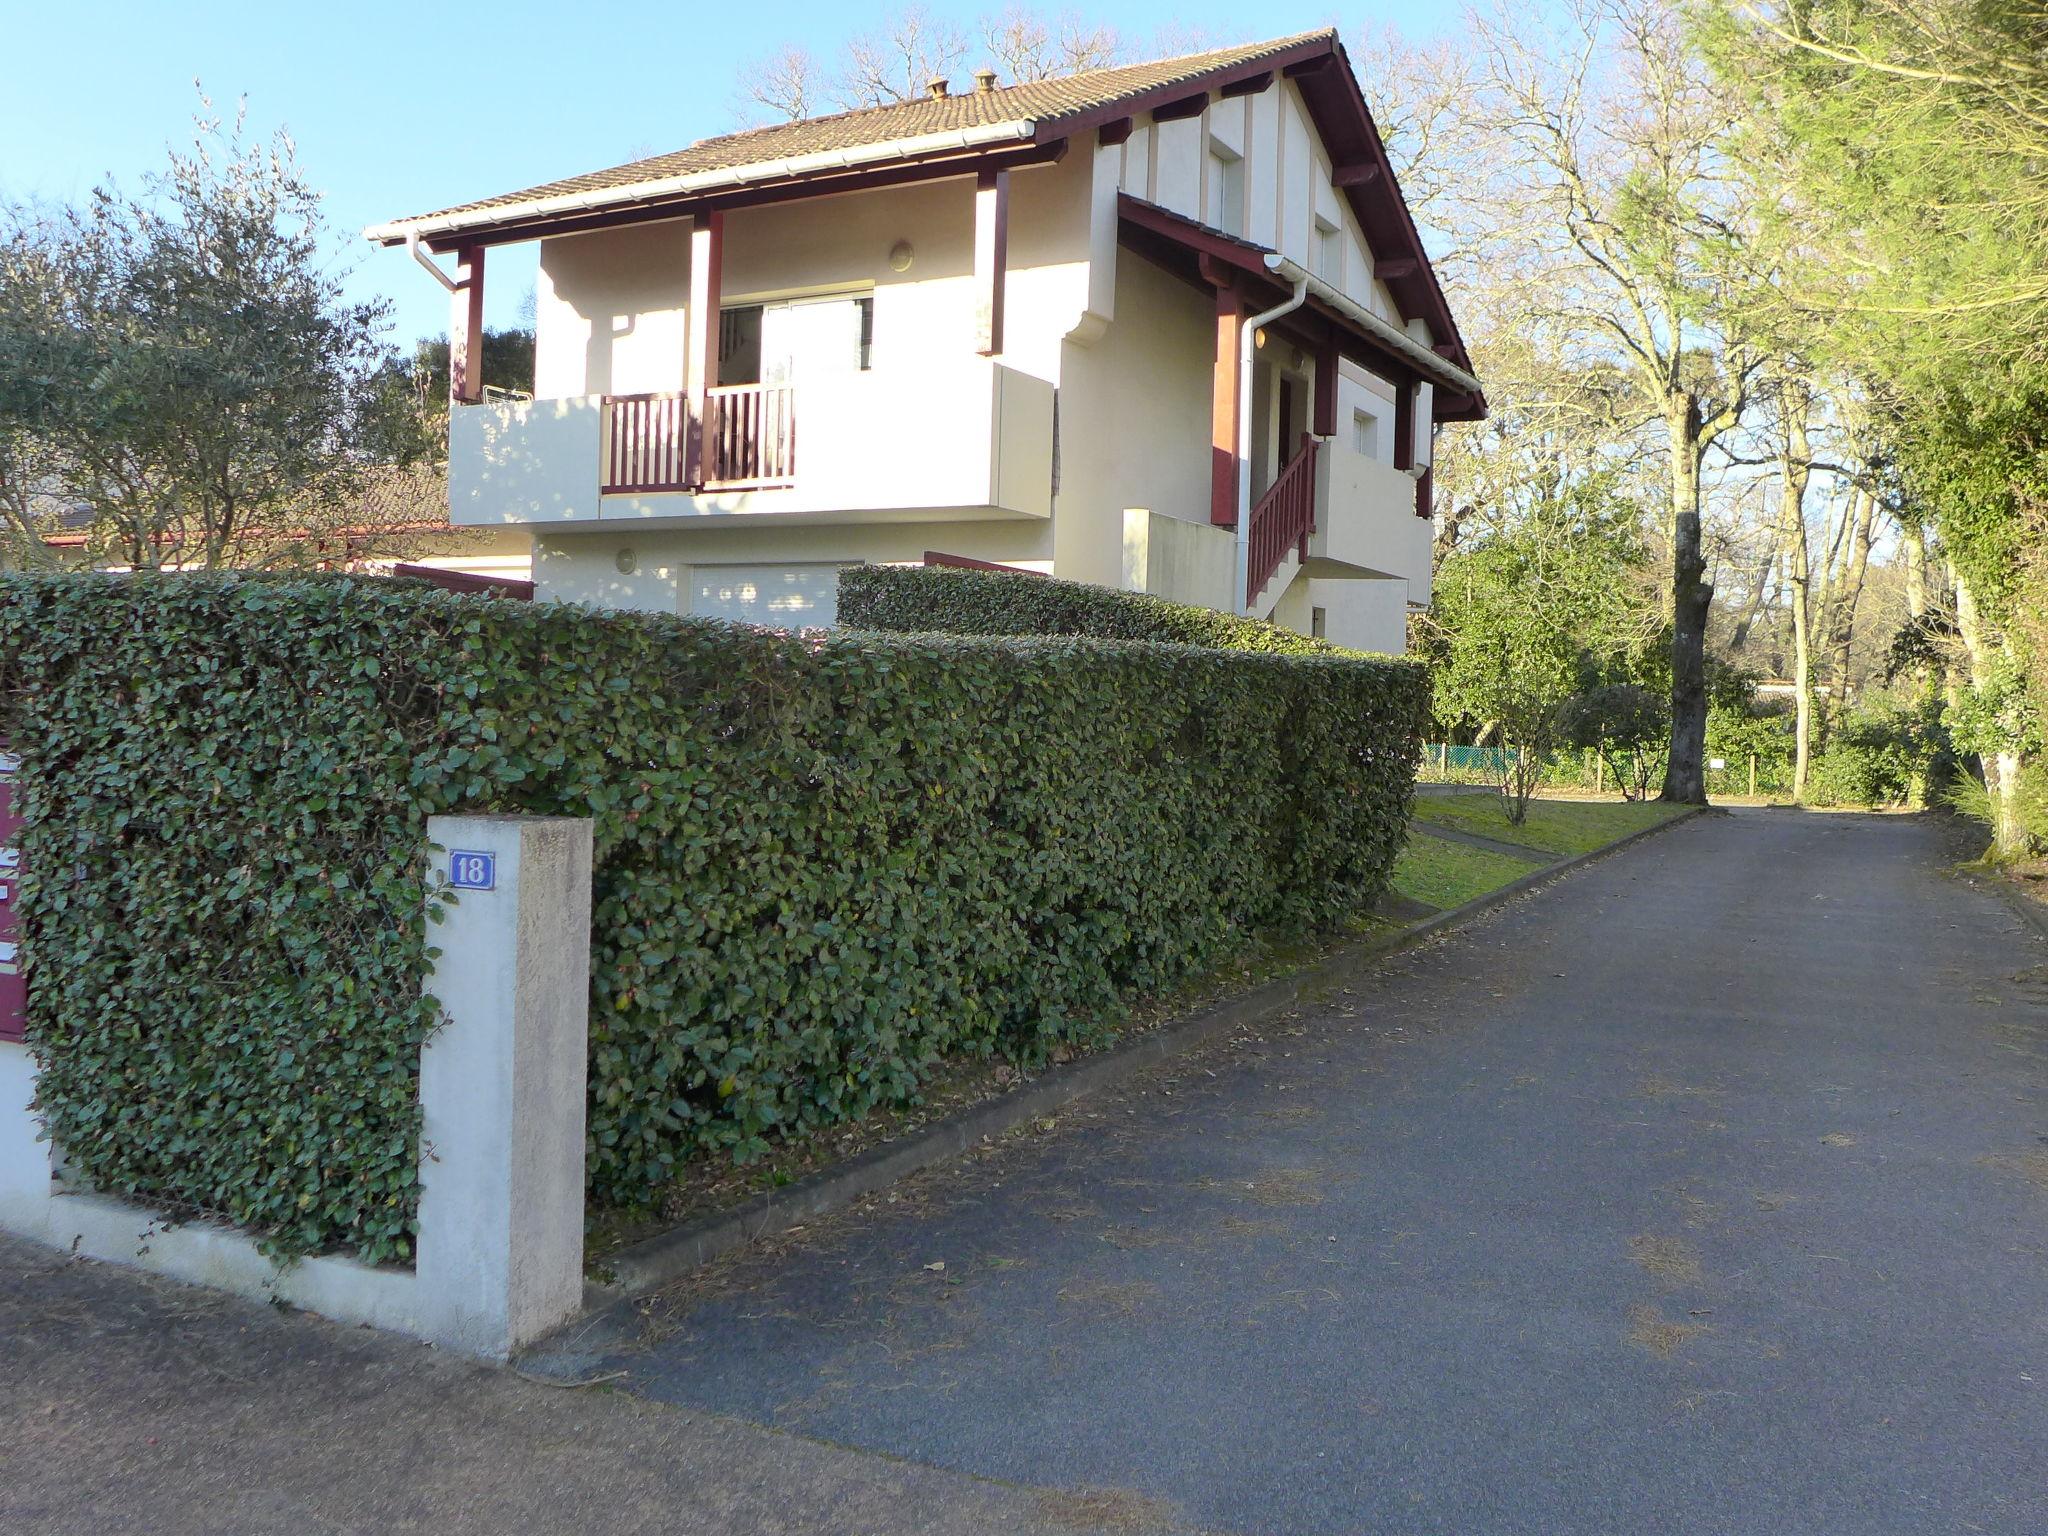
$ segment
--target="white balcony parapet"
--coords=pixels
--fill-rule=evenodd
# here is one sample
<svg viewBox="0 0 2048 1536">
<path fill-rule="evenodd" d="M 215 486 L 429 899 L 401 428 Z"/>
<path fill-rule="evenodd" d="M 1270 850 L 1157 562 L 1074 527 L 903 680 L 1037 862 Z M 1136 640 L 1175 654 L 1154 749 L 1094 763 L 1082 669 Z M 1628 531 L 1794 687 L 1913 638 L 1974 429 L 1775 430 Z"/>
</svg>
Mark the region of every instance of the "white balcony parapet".
<svg viewBox="0 0 2048 1536">
<path fill-rule="evenodd" d="M 682 526 L 704 519 L 799 515 L 810 521 L 872 521 L 1051 516 L 1053 386 L 988 359 L 968 358 L 934 368 L 878 370 L 784 386 L 729 386 L 713 392 L 702 488 L 685 488 L 684 401 L 679 397 L 585 397 L 456 407 L 450 430 L 450 520 L 462 525 L 553 524 L 626 521 Z"/>
</svg>

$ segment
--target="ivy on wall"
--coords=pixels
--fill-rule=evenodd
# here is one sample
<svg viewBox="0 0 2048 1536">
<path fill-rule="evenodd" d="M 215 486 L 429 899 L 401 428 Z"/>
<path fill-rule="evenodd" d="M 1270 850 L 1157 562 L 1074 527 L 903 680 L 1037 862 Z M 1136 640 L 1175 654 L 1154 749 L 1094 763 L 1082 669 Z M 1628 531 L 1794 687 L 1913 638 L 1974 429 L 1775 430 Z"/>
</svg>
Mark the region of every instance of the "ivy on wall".
<svg viewBox="0 0 2048 1536">
<path fill-rule="evenodd" d="M 296 1251 L 341 1244 L 373 1259 L 406 1257 L 418 1199 L 417 1049 L 435 1021 L 419 995 L 430 939 L 424 818 L 439 811 L 525 811 L 595 819 L 589 1173 L 595 1198 L 636 1205 L 695 1157 L 755 1157 L 774 1141 L 909 1098 L 943 1056 L 999 1052 L 1024 1060 L 1114 1026 L 1125 999 L 1208 965 L 1252 927 L 1332 924 L 1378 896 L 1401 840 L 1428 684 L 1406 663 L 1072 638 L 853 634 L 790 636 L 699 620 L 463 598 L 380 582 L 185 578 L 0 577 L 0 722 L 25 752 L 30 1038 L 44 1066 L 40 1102 L 75 1169 L 97 1187 L 225 1215 Z"/>
</svg>

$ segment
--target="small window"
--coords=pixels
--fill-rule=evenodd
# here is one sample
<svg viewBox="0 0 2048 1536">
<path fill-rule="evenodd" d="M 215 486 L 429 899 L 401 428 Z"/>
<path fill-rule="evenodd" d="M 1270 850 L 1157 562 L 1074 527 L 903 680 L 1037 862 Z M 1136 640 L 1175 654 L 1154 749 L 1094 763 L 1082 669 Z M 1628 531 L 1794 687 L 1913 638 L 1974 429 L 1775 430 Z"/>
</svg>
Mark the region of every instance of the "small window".
<svg viewBox="0 0 2048 1536">
<path fill-rule="evenodd" d="M 1341 290 L 1343 283 L 1343 235 L 1341 229 L 1318 214 L 1315 220 L 1315 247 L 1314 254 L 1316 273 L 1323 281 Z"/>
<path fill-rule="evenodd" d="M 1311 636 L 1319 639 L 1326 638 L 1326 620 L 1327 612 L 1325 608 L 1318 606 L 1311 609 Z"/>
<path fill-rule="evenodd" d="M 872 295 L 855 300 L 859 312 L 858 371 L 870 371 L 872 367 L 872 354 L 874 327 L 874 300 Z"/>
<path fill-rule="evenodd" d="M 1352 445 L 1354 452 L 1365 457 L 1375 459 L 1379 458 L 1379 425 L 1376 417 L 1365 410 L 1354 410 L 1352 418 Z"/>
<path fill-rule="evenodd" d="M 1212 140 L 1210 150 L 1208 200 L 1209 223 L 1214 227 L 1232 235 L 1243 235 L 1245 227 L 1245 166 L 1242 157 L 1223 144 Z"/>
</svg>

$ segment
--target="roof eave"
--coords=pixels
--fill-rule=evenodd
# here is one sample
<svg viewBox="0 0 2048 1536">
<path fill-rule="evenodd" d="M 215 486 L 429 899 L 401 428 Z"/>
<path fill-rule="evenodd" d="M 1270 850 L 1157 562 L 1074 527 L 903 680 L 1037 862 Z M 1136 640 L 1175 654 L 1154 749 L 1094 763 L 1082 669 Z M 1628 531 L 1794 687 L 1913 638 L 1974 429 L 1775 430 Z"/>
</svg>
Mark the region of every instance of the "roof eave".
<svg viewBox="0 0 2048 1536">
<path fill-rule="evenodd" d="M 778 181 L 798 181 L 835 172 L 915 161 L 1034 140 L 1037 123 L 1028 118 L 736 166 L 717 168 L 638 183 L 395 221 L 365 229 L 363 237 L 388 247 L 402 244 L 413 234 L 431 245 L 452 236 L 661 202 L 676 201 Z"/>
</svg>

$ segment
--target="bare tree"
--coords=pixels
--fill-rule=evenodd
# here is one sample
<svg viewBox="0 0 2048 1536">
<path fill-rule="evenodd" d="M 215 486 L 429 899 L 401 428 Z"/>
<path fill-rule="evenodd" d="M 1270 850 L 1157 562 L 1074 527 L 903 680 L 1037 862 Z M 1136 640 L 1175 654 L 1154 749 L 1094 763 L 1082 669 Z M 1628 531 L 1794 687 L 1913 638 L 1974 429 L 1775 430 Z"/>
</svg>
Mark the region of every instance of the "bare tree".
<svg viewBox="0 0 2048 1536">
<path fill-rule="evenodd" d="M 932 80 L 947 77 L 969 55 L 969 43 L 961 30 L 915 3 L 887 19 L 879 30 L 853 38 L 846 46 L 844 64 L 834 89 L 837 102 L 844 110 L 877 106 L 924 97 Z"/>
<path fill-rule="evenodd" d="M 1465 313 L 1475 291 L 1489 293 L 1489 328 L 1518 338 L 1579 376 L 1610 379 L 1617 416 L 1608 443 L 1652 431 L 1664 450 L 1659 492 L 1670 571 L 1665 610 L 1672 627 L 1672 738 L 1664 790 L 1667 800 L 1704 800 L 1705 627 L 1711 601 L 1702 534 L 1702 466 L 1708 451 L 1742 419 L 1757 362 L 1730 304 L 1740 276 L 1727 254 L 1743 242 L 1742 204 L 1726 181 L 1722 154 L 1734 109 L 1688 53 L 1679 15 L 1660 0 L 1576 0 L 1553 36 L 1507 11 L 1471 16 L 1461 52 L 1417 61 L 1436 89 L 1409 97 L 1407 116 L 1383 110 L 1409 138 L 1427 142 L 1438 169 L 1415 178 L 1444 271 Z"/>
<path fill-rule="evenodd" d="M 1084 21 L 1076 12 L 1065 11 L 1053 18 L 1014 4 L 1003 11 L 983 18 L 980 31 L 987 60 L 1004 82 L 1036 81 L 1114 65 L 1123 59 L 1123 46 L 1114 26 Z"/>
<path fill-rule="evenodd" d="M 739 78 L 741 97 L 750 109 L 763 109 L 771 116 L 796 122 L 814 116 L 826 90 L 823 67 L 806 48 L 788 43 L 768 57 L 743 68 Z"/>
</svg>

